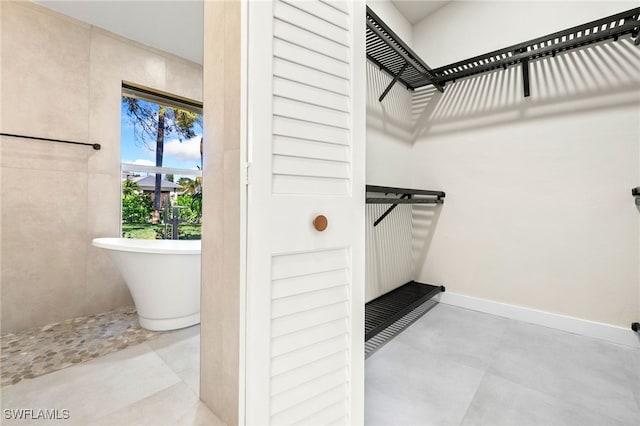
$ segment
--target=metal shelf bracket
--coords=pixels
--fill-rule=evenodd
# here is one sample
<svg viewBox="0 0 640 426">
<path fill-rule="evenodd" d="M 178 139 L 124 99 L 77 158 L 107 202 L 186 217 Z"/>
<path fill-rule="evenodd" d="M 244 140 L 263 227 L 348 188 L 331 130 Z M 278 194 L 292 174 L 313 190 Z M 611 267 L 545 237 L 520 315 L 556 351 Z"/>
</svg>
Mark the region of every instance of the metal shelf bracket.
<svg viewBox="0 0 640 426">
<path fill-rule="evenodd" d="M 396 194 L 401 196 L 399 198 L 383 197 L 366 197 L 366 204 L 392 204 L 373 224 L 374 227 L 380 223 L 400 204 L 443 204 L 446 195 L 444 191 L 422 190 L 382 186 L 366 185 L 366 193 Z"/>
</svg>

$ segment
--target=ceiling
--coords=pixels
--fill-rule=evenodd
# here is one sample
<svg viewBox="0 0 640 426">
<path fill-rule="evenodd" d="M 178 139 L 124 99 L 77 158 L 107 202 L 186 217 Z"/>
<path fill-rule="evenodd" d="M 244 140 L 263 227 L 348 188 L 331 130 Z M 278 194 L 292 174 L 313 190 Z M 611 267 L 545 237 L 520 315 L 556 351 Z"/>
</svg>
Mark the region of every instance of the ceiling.
<svg viewBox="0 0 640 426">
<path fill-rule="evenodd" d="M 34 2 L 64 14 L 144 44 L 179 56 L 197 63 L 202 64 L 203 37 L 203 0 L 78 0 L 74 1 L 64 0 L 33 0 Z"/>
<path fill-rule="evenodd" d="M 202 65 L 203 33 L 203 0 L 31 0 L 38 4 L 141 43 L 179 56 Z M 441 1 L 423 0 L 391 0 L 395 6 L 411 24 L 415 24 L 448 3 L 450 0 Z"/>
<path fill-rule="evenodd" d="M 394 5 L 411 24 L 415 24 L 434 12 L 451 1 L 451 0 L 440 1 L 422 0 L 391 0 Z"/>
</svg>

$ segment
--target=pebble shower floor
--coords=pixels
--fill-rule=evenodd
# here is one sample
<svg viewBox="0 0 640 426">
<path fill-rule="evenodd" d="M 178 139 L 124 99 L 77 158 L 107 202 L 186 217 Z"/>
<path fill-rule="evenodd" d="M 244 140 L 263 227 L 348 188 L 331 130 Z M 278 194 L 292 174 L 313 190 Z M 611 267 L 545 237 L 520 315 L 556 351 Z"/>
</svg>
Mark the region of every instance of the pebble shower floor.
<svg viewBox="0 0 640 426">
<path fill-rule="evenodd" d="M 140 327 L 134 306 L 130 306 L 107 312 L 68 320 L 1 336 L 0 369 L 1 387 L 15 384 L 24 379 L 28 379 L 52 372 L 117 351 L 148 340 L 156 335 L 168 333 L 150 331 Z"/>
</svg>

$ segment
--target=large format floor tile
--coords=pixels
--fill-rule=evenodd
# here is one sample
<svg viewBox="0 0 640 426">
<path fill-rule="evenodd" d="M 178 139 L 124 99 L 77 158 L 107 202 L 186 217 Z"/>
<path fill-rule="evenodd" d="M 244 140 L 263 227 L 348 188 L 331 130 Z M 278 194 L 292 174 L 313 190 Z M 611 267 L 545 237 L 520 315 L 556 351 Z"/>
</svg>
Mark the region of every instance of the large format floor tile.
<svg viewBox="0 0 640 426">
<path fill-rule="evenodd" d="M 630 425 L 640 425 L 640 414 L 633 389 L 636 380 L 631 367 L 634 358 L 640 354 L 638 350 L 617 345 L 569 333 L 524 323 L 518 323 L 509 331 L 488 372 L 554 397 L 561 401 L 608 416 Z"/>
<path fill-rule="evenodd" d="M 640 350 L 613 344 L 594 339 L 451 306 L 440 303 L 365 362 L 365 419 L 367 424 L 402 425 L 539 425 L 543 426 L 566 425 L 640 425 Z"/>
<path fill-rule="evenodd" d="M 371 425 L 461 425 L 640 425 L 640 351 L 568 333 L 484 314 L 440 303 L 401 334 L 371 356 L 365 363 L 365 422 Z M 68 409 L 72 418 L 68 420 L 41 421 L 14 421 L 3 418 L 2 424 L 111 425 L 222 425 L 218 418 L 198 400 L 199 364 L 199 326 L 181 330 L 88 362 L 2 388 L 2 409 Z"/>
<path fill-rule="evenodd" d="M 394 341 L 381 349 L 365 362 L 365 419 L 367 424 L 376 425 L 429 424 L 433 425 L 452 424 L 459 424 L 483 376 L 483 371 L 442 357 L 432 356 L 400 341 Z"/>
<path fill-rule="evenodd" d="M 174 332 L 161 335 L 145 343 L 127 348 L 111 354 L 52 373 L 2 388 L 2 409 L 29 409 L 68 410 L 70 418 L 66 420 L 18 420 L 6 419 L 3 412 L 2 424 L 37 425 L 111 425 L 115 426 L 198 425 L 220 425 L 224 424 L 199 400 L 199 325 Z"/>
<path fill-rule="evenodd" d="M 633 357 L 633 359 L 631 363 L 633 385 L 633 389 L 636 399 L 639 410 L 640 408 L 640 352 Z"/>
<path fill-rule="evenodd" d="M 618 425 L 622 423 L 608 416 L 596 413 L 590 410 L 568 404 L 559 399 L 488 373 L 480 385 L 463 421 L 462 425 L 484 425 L 507 426 L 517 425 L 521 426 L 536 425 L 572 425 L 589 426 Z"/>
<path fill-rule="evenodd" d="M 458 363 L 480 369 L 486 369 L 492 361 L 505 333 L 515 325 L 515 321 L 490 315 L 480 315 L 476 312 L 464 309 L 443 309 L 442 304 L 437 306 L 428 312 L 423 320 L 419 320 L 394 339 L 418 350 L 426 355 L 454 361 Z"/>
<path fill-rule="evenodd" d="M 94 420 L 92 423 L 98 425 L 108 425 L 119 426 L 124 424 L 147 425 L 172 425 L 177 424 L 177 420 L 195 405 L 198 401 L 198 397 L 182 382 L 178 383 L 153 394 L 132 404 Z"/>
<path fill-rule="evenodd" d="M 199 394 L 200 348 L 200 325 L 174 332 L 173 334 L 160 336 L 148 342 L 149 345 L 155 352 L 189 387 L 195 394 Z"/>
<path fill-rule="evenodd" d="M 97 359 L 30 380 L 25 380 L 15 385 L 2 388 L 2 409 L 13 409 L 24 408 L 51 409 L 68 409 L 72 422 L 81 424 L 115 411 L 182 381 L 145 343 Z"/>
<path fill-rule="evenodd" d="M 212 426 L 223 425 L 204 405 L 185 383 L 178 383 L 124 408 L 95 420 L 91 424 L 109 426 L 136 425 L 136 426 L 187 425 L 207 424 Z"/>
</svg>

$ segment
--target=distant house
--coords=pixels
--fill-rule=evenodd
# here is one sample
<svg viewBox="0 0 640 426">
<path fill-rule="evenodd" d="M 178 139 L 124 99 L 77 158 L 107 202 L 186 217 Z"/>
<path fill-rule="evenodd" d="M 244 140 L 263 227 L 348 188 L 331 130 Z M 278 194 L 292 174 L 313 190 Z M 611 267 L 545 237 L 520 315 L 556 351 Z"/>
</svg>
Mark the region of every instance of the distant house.
<svg viewBox="0 0 640 426">
<path fill-rule="evenodd" d="M 166 206 L 171 200 L 175 200 L 178 194 L 178 190 L 180 189 L 180 185 L 170 181 L 163 179 L 161 181 L 161 200 L 160 207 L 162 208 Z M 151 195 L 152 200 L 154 200 L 155 192 L 155 175 L 141 176 L 133 176 L 127 175 L 125 178 L 139 185 L 143 193 Z"/>
</svg>

